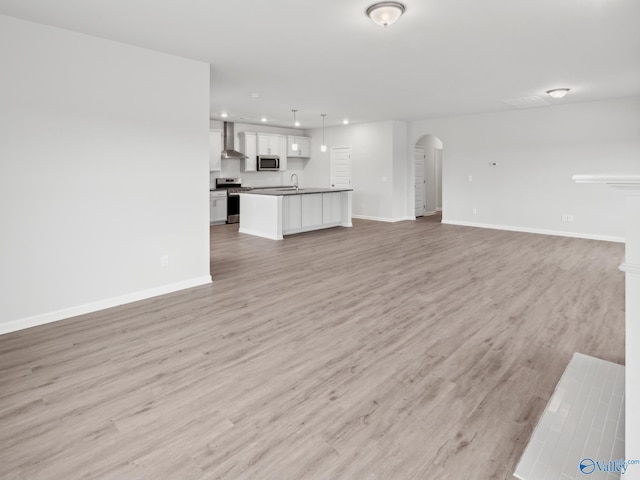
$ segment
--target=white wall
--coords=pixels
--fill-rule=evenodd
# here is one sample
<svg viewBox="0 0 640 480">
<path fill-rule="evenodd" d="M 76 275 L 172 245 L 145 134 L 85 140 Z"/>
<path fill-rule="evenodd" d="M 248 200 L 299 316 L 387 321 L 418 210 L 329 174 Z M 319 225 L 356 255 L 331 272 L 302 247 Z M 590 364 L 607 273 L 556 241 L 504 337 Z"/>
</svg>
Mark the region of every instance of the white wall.
<svg viewBox="0 0 640 480">
<path fill-rule="evenodd" d="M 318 148 L 322 142 L 322 129 L 314 129 L 310 131 L 312 138 L 312 157 L 305 169 L 305 181 L 309 186 L 330 187 L 330 148 L 335 147 L 352 147 L 353 216 L 357 217 L 388 221 L 393 221 L 406 219 L 406 204 L 407 126 L 404 122 L 389 121 L 325 128 L 325 140 L 329 150 L 325 153 L 321 153 Z M 400 193 L 395 188 L 401 188 Z"/>
<path fill-rule="evenodd" d="M 208 199 L 209 66 L 205 64 L 0 15 L 0 133 L 0 218 L 3 224 L 0 239 L 1 272 L 0 333 L 50 321 L 210 281 Z M 161 267 L 161 255 L 169 255 L 169 267 Z"/>
<path fill-rule="evenodd" d="M 238 159 L 222 159 L 221 172 L 211 172 L 210 176 L 211 188 L 215 188 L 215 178 L 221 177 L 232 178 L 241 178 L 243 185 L 252 187 L 269 186 L 291 185 L 291 174 L 298 174 L 298 183 L 300 187 L 305 187 L 304 168 L 309 159 L 293 158 L 288 158 L 287 165 L 287 170 L 278 172 L 244 172 L 242 169 L 243 161 Z M 263 124 L 258 125 L 252 124 L 234 123 L 235 141 L 234 145 L 236 150 L 241 151 L 238 135 L 241 132 L 250 132 L 269 133 L 285 135 L 291 135 L 308 136 L 308 132 L 299 129 L 276 127 Z M 223 122 L 216 120 L 210 120 L 210 128 L 223 131 Z"/>
<path fill-rule="evenodd" d="M 634 97 L 599 102 L 563 105 L 498 113 L 415 121 L 409 125 L 409 141 L 412 146 L 423 134 L 434 134 L 443 141 L 443 220 L 450 222 L 472 224 L 609 239 L 620 239 L 625 236 L 620 193 L 603 186 L 576 185 L 571 179 L 572 174 L 605 173 L 640 173 L 640 98 Z M 562 214 L 572 215 L 575 222 L 561 222 Z M 413 184 L 414 167 L 411 168 L 409 185 Z M 498 162 L 497 167 L 490 167 L 488 162 Z M 470 174 L 474 181 L 467 181 Z"/>
<path fill-rule="evenodd" d="M 408 214 L 407 197 L 405 193 L 407 184 L 407 168 L 409 163 L 408 134 L 408 124 L 404 122 L 393 121 L 393 153 L 392 157 L 393 167 L 393 219 L 411 219 L 415 218 L 415 214 Z"/>
</svg>

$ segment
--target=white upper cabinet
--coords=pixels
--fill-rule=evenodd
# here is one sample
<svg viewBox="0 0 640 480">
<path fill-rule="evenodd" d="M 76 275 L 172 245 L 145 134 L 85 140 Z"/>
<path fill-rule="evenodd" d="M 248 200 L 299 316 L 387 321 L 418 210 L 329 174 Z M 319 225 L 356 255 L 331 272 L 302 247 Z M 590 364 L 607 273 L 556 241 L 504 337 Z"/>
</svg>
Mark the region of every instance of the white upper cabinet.
<svg viewBox="0 0 640 480">
<path fill-rule="evenodd" d="M 279 162 L 279 167 L 280 171 L 287 171 L 287 138 L 283 135 L 279 135 L 279 142 L 278 149 L 280 153 L 279 156 L 280 161 Z"/>
<path fill-rule="evenodd" d="M 283 135 L 274 134 L 258 133 L 258 155 L 275 155 L 282 156 L 286 155 L 286 151 L 282 150 L 281 151 Z"/>
<path fill-rule="evenodd" d="M 311 137 L 297 136 L 288 135 L 287 138 L 287 156 L 290 157 L 306 158 L 310 158 L 311 146 Z M 297 144 L 297 149 L 293 149 L 293 144 Z"/>
<path fill-rule="evenodd" d="M 221 171 L 221 163 L 222 141 L 222 130 L 210 130 L 209 141 L 209 171 Z"/>
<path fill-rule="evenodd" d="M 260 135 L 252 132 L 242 132 L 238 133 L 240 144 L 240 151 L 249 158 L 243 160 L 244 164 L 243 172 L 253 172 L 257 171 L 257 140 Z"/>
</svg>

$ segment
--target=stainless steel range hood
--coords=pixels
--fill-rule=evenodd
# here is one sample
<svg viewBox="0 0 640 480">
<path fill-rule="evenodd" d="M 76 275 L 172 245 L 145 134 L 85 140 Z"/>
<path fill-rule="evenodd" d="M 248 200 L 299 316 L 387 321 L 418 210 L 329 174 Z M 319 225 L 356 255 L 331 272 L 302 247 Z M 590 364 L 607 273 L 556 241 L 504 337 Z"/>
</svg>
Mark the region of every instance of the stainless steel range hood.
<svg viewBox="0 0 640 480">
<path fill-rule="evenodd" d="M 247 156 L 234 149 L 234 124 L 231 122 L 224 122 L 224 148 L 221 154 L 221 159 L 244 159 L 248 158 Z"/>
</svg>

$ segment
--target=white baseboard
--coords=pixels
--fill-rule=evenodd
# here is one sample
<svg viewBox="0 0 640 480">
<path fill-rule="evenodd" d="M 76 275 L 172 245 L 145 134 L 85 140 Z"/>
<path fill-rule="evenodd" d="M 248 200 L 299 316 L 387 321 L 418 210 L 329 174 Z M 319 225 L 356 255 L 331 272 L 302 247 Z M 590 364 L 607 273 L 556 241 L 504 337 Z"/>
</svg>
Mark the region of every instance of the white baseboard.
<svg viewBox="0 0 640 480">
<path fill-rule="evenodd" d="M 611 236 L 572 232 L 530 228 L 500 225 L 479 223 L 451 220 L 447 220 L 443 219 L 441 223 L 445 224 L 483 228 L 518 232 L 540 234 L 558 236 L 587 239 L 622 243 L 626 242 L 624 237 Z"/>
<path fill-rule="evenodd" d="M 54 322 L 77 316 L 98 311 L 117 306 L 138 301 L 181 290 L 212 283 L 212 277 L 208 275 L 153 288 L 139 291 L 86 304 L 76 306 L 20 319 L 0 323 L 0 334 L 8 333 L 45 324 Z"/>
<path fill-rule="evenodd" d="M 276 235 L 272 235 L 267 233 L 256 231 L 249 229 L 240 227 L 238 231 L 239 231 L 239 233 L 247 234 L 273 240 L 283 240 L 283 237 L 279 237 Z"/>
<path fill-rule="evenodd" d="M 388 222 L 392 223 L 395 222 L 411 220 L 415 220 L 415 217 L 409 217 L 409 216 L 393 218 L 383 217 L 379 217 L 362 215 L 358 215 L 352 214 L 352 218 L 360 219 L 377 221 L 384 222 Z"/>
</svg>

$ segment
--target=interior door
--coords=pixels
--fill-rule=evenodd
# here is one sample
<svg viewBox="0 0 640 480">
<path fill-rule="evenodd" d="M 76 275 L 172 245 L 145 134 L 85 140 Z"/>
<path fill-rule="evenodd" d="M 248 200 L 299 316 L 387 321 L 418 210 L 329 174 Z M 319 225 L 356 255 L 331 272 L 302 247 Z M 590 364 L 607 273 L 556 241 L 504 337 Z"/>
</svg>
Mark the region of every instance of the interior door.
<svg viewBox="0 0 640 480">
<path fill-rule="evenodd" d="M 331 149 L 331 188 L 351 188 L 351 147 L 335 147 Z"/>
<path fill-rule="evenodd" d="M 424 216 L 426 207 L 425 186 L 426 186 L 425 179 L 425 158 L 426 160 L 425 152 L 423 147 L 415 147 L 414 155 L 415 159 L 415 217 Z"/>
</svg>

